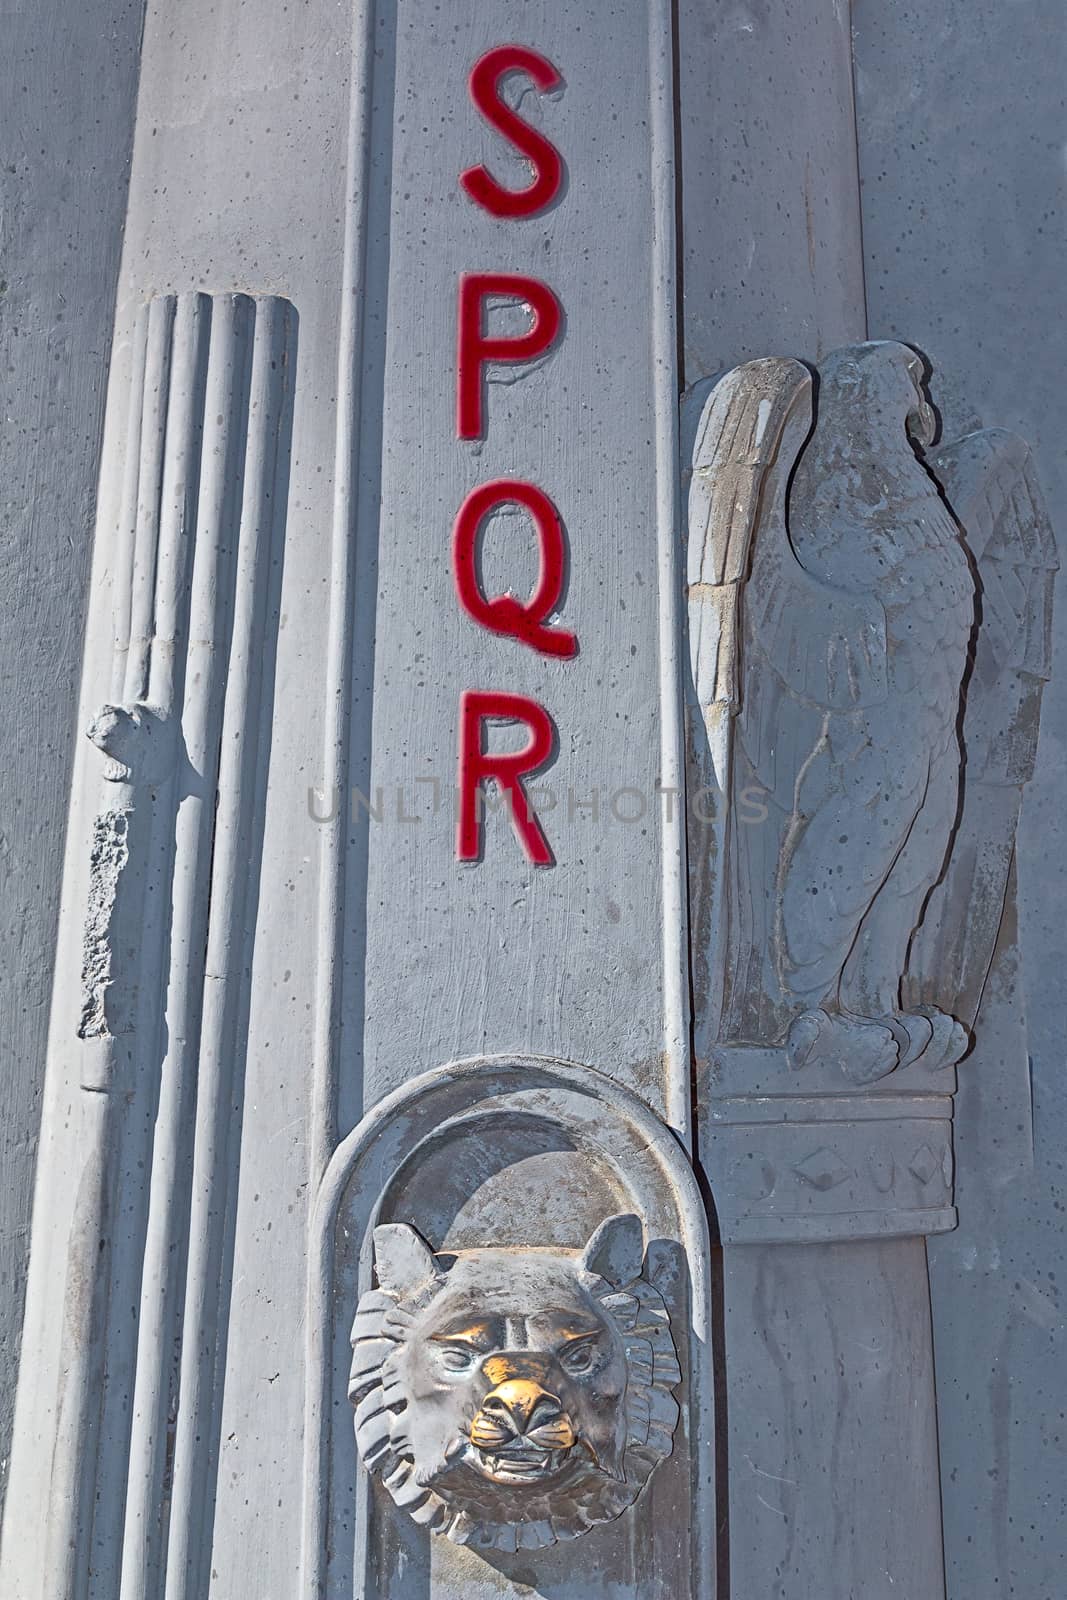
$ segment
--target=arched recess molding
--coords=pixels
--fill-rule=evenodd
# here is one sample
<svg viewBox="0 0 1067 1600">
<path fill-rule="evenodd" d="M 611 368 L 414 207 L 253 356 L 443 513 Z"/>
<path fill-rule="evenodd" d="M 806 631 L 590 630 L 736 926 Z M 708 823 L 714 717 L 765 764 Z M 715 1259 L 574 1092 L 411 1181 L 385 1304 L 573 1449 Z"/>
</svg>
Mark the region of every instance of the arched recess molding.
<svg viewBox="0 0 1067 1600">
<path fill-rule="evenodd" d="M 567 1600 L 587 1594 L 594 1571 L 610 1594 L 712 1600 L 714 1579 L 714 1434 L 707 1217 L 690 1165 L 676 1137 L 635 1095 L 589 1067 L 540 1057 L 468 1059 L 430 1070 L 379 1102 L 337 1149 L 318 1196 L 309 1269 L 302 1599 L 349 1594 L 364 1600 L 411 1600 L 446 1592 L 455 1600 L 482 1594 L 488 1576 L 502 1594 L 532 1593 Z M 656 1322 L 652 1416 L 665 1418 L 668 1443 L 655 1459 L 631 1442 L 648 1431 L 631 1416 L 613 1477 L 621 1511 L 602 1515 L 593 1489 L 576 1512 L 544 1490 L 541 1520 L 526 1512 L 538 1490 L 507 1491 L 515 1525 L 491 1508 L 499 1485 L 481 1483 L 474 1515 L 422 1492 L 402 1457 L 420 1423 L 419 1400 L 392 1398 L 357 1448 L 347 1390 L 356 1402 L 371 1390 L 378 1350 L 394 1357 L 410 1312 L 466 1285 L 462 1303 L 478 1311 L 484 1267 L 486 1316 L 506 1305 L 534 1312 L 547 1277 L 565 1297 L 568 1273 L 620 1324 L 622 1347 L 634 1356 L 621 1405 L 634 1408 L 650 1321 Z M 589 1483 L 595 1446 L 584 1452 L 577 1422 L 576 1467 L 554 1481 Z M 388 1460 L 373 1429 L 400 1425 L 404 1438 Z M 577 1563 L 569 1541 L 581 1534 L 583 1559 Z M 429 1337 L 420 1320 L 412 1339 Z"/>
</svg>

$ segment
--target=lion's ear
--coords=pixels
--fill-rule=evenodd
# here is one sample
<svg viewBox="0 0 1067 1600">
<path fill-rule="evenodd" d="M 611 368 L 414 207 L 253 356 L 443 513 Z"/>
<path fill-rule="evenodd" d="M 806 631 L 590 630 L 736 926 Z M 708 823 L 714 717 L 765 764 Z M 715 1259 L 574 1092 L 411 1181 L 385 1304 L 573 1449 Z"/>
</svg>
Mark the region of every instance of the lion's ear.
<svg viewBox="0 0 1067 1600">
<path fill-rule="evenodd" d="M 403 1295 L 437 1275 L 434 1255 L 428 1244 L 410 1224 L 381 1224 L 373 1230 L 374 1258 L 379 1285 L 382 1289 Z"/>
<path fill-rule="evenodd" d="M 644 1229 L 640 1218 L 633 1213 L 614 1215 L 604 1221 L 594 1232 L 582 1253 L 581 1265 L 584 1270 L 602 1277 L 615 1288 L 627 1284 L 641 1275 L 644 1261 Z"/>
</svg>

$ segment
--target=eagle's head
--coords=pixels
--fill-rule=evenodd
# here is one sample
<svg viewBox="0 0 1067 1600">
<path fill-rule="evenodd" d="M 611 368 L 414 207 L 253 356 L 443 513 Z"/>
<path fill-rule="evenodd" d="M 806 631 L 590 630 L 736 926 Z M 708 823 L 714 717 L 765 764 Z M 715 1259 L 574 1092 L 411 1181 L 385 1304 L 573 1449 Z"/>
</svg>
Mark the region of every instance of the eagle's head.
<svg viewBox="0 0 1067 1600">
<path fill-rule="evenodd" d="M 926 364 L 923 357 L 914 349 L 897 341 L 872 341 L 838 350 L 819 363 L 819 416 L 824 419 L 831 413 L 846 414 L 852 427 L 865 426 L 883 441 L 892 437 L 892 427 L 898 423 L 921 449 L 933 443 L 937 430 L 936 415 L 927 397 L 925 384 Z"/>
</svg>

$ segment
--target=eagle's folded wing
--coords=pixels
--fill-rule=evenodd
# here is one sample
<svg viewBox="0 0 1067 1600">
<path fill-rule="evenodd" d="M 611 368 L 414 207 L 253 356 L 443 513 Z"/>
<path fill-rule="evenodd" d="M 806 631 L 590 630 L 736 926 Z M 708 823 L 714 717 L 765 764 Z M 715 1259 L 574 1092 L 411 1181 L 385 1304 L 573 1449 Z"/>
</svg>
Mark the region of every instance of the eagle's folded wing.
<svg viewBox="0 0 1067 1600">
<path fill-rule="evenodd" d="M 720 778 L 730 768 L 738 819 L 729 849 L 737 923 L 733 931 L 731 997 L 739 1016 L 747 1009 L 741 992 L 768 988 L 767 962 L 784 959 L 815 985 L 843 959 L 840 948 L 887 865 L 888 831 L 871 825 L 873 850 L 853 853 L 859 881 L 841 878 L 822 899 L 818 916 L 790 914 L 811 845 L 828 830 L 841 834 L 840 814 L 877 811 L 886 783 L 886 752 L 866 738 L 863 713 L 887 700 L 886 613 L 877 597 L 838 590 L 809 574 L 793 551 L 787 528 L 787 487 L 812 423 L 811 377 L 796 361 L 776 359 L 749 363 L 723 378 L 705 402 L 696 435 L 689 499 L 689 614 L 694 680 L 712 750 L 732 748 L 731 759 L 715 758 Z M 771 805 L 764 825 L 743 827 L 742 802 L 754 782 Z"/>
<path fill-rule="evenodd" d="M 1054 534 L 1026 441 L 1005 430 L 991 429 L 973 433 L 939 450 L 929 462 L 965 535 L 980 574 L 982 598 L 979 665 L 984 673 L 1012 668 L 1044 681 L 1049 677 L 1052 579 L 1058 565 Z"/>
<path fill-rule="evenodd" d="M 687 572 L 690 646 L 696 695 L 706 715 L 711 707 L 737 708 L 737 627 L 740 592 L 750 564 L 752 536 L 772 497 L 784 502 L 785 485 L 812 422 L 811 377 L 806 368 L 794 360 L 773 358 L 751 362 L 731 371 L 712 389 L 701 410 L 691 460 L 688 511 Z"/>
<path fill-rule="evenodd" d="M 971 434 L 938 450 L 928 461 L 960 526 L 978 569 L 980 608 L 972 671 L 966 687 L 963 727 L 965 762 L 961 810 L 948 871 L 932 895 L 912 949 L 909 977 L 915 999 L 951 1006 L 968 1025 L 974 1021 L 992 961 L 1006 904 L 1012 899 L 1014 842 L 1022 789 L 1034 770 L 1042 685 L 1049 675 L 1053 583 L 1058 564 L 1054 535 L 1026 442 L 1006 430 L 990 429 Z"/>
</svg>

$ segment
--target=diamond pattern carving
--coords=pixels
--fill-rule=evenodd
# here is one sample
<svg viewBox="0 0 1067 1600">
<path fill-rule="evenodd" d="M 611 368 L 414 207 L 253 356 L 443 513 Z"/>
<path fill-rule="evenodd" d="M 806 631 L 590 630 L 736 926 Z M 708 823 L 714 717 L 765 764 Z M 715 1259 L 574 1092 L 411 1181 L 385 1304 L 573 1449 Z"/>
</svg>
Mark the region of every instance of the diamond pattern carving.
<svg viewBox="0 0 1067 1600">
<path fill-rule="evenodd" d="M 795 1166 L 794 1170 L 803 1181 L 821 1192 L 832 1189 L 848 1179 L 851 1175 L 850 1169 L 844 1164 L 833 1150 L 825 1147 L 820 1147 Z"/>
</svg>

